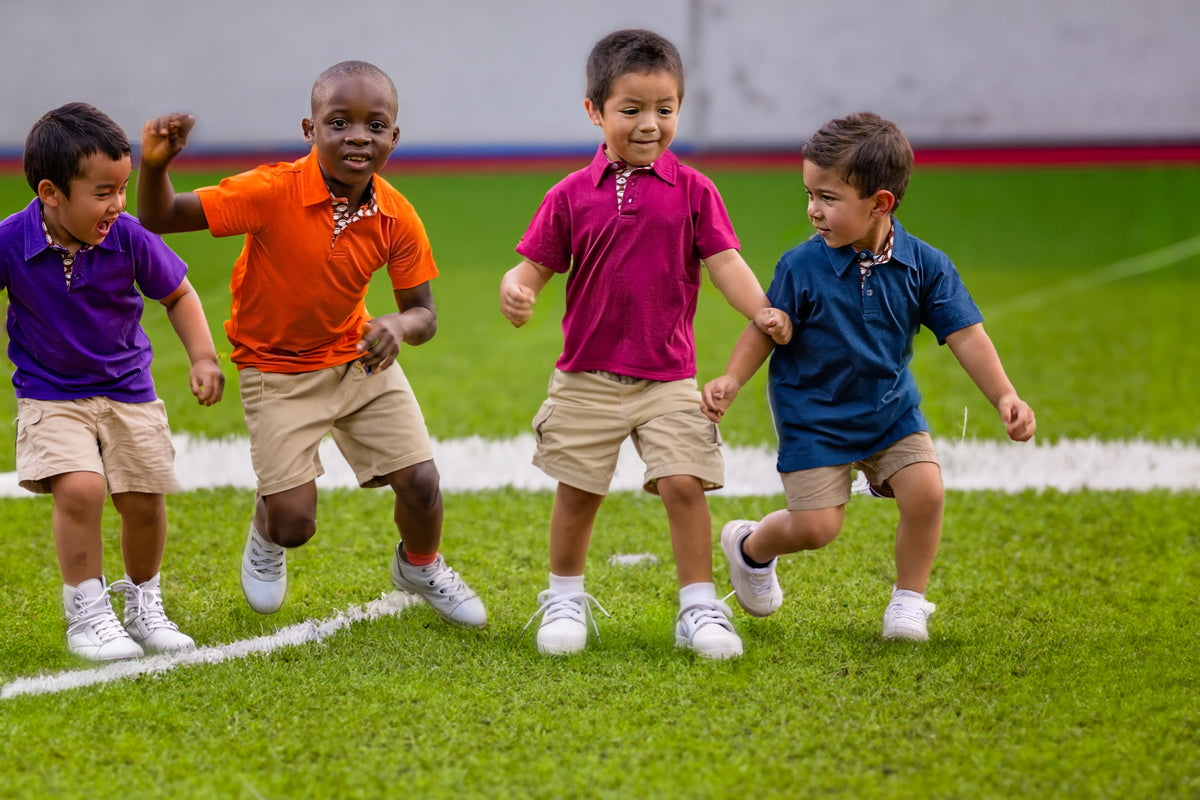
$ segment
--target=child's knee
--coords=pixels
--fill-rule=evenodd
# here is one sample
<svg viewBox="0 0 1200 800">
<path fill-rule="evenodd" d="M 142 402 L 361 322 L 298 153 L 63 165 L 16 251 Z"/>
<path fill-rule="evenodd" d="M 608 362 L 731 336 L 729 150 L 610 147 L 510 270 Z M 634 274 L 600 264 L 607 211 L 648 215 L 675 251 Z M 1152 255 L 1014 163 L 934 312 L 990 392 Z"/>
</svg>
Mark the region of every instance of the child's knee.
<svg viewBox="0 0 1200 800">
<path fill-rule="evenodd" d="M 788 535 L 792 541 L 803 549 L 818 549 L 832 542 L 840 533 L 844 519 L 844 507 L 798 511 L 788 511 Z"/>
<path fill-rule="evenodd" d="M 276 506 L 268 510 L 267 522 L 271 540 L 284 547 L 291 548 L 302 546 L 312 538 L 316 531 L 315 509 L 311 510 Z"/>
<path fill-rule="evenodd" d="M 388 481 L 398 497 L 406 506 L 416 509 L 429 509 L 435 507 L 440 501 L 440 475 L 434 461 L 428 460 L 397 471 L 388 476 Z"/>
</svg>

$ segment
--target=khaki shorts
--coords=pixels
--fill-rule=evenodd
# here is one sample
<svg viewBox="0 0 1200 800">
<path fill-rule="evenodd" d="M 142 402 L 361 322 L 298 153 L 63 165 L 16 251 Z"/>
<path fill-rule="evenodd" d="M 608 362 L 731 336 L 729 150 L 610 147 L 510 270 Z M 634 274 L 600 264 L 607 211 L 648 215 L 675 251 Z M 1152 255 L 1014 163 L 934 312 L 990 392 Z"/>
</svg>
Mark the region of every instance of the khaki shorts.
<svg viewBox="0 0 1200 800">
<path fill-rule="evenodd" d="M 725 480 L 718 428 L 699 411 L 700 396 L 695 379 L 666 382 L 628 378 L 607 373 L 554 371 L 549 383 L 548 397 L 533 420 L 537 446 L 532 462 L 554 480 L 599 495 L 607 494 L 617 465 L 620 448 L 625 439 L 630 437 L 646 466 L 643 485 L 647 492 L 657 493 L 657 480 L 667 476 L 688 475 L 699 478 L 705 490 L 720 488 Z"/>
<path fill-rule="evenodd" d="M 19 485 L 33 493 L 50 493 L 50 478 L 69 472 L 93 472 L 105 476 L 110 494 L 130 492 L 164 494 L 181 490 L 174 472 L 174 452 L 164 404 L 160 399 L 144 403 L 121 403 L 102 396 L 82 399 L 55 401 L 18 398 L 18 423 L 16 441 L 16 459 Z"/>
<path fill-rule="evenodd" d="M 861 470 L 875 489 L 886 496 L 892 496 L 887 480 L 903 467 L 920 462 L 938 463 L 938 456 L 930 435 L 923 431 L 906 436 L 865 459 L 850 464 L 815 468 L 781 474 L 788 510 L 812 510 L 845 505 L 851 497 L 852 468 Z"/>
<path fill-rule="evenodd" d="M 248 366 L 239 371 L 240 390 L 259 495 L 274 494 L 306 484 L 324 473 L 318 452 L 322 438 L 329 432 L 362 487 L 385 486 L 387 474 L 434 458 L 420 407 L 399 364 L 368 376 L 359 362 L 304 373 L 268 373 Z"/>
</svg>

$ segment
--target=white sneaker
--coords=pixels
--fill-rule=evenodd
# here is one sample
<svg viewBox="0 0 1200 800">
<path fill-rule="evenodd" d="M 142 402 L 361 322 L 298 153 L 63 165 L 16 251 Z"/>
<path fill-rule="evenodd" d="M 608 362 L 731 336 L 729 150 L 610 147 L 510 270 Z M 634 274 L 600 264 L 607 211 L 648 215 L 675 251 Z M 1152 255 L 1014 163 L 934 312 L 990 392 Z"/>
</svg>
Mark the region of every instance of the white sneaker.
<svg viewBox="0 0 1200 800">
<path fill-rule="evenodd" d="M 733 520 L 724 525 L 721 532 L 721 545 L 729 565 L 730 579 L 738 602 L 749 614 L 759 617 L 769 616 L 782 605 L 783 593 L 776 576 L 777 559 L 773 559 L 766 568 L 753 568 L 746 564 L 741 548 L 742 541 L 755 529 L 756 523 L 746 520 Z"/>
<path fill-rule="evenodd" d="M 75 654 L 94 661 L 107 661 L 137 658 L 143 655 L 142 647 L 133 640 L 122 626 L 112 606 L 108 589 L 103 578 L 85 580 L 77 586 L 63 585 L 63 596 L 64 610 L 68 621 L 66 637 L 68 649 Z"/>
<path fill-rule="evenodd" d="M 254 611 L 263 614 L 275 613 L 282 606 L 286 593 L 286 549 L 262 537 L 251 522 L 241 567 L 241 586 L 247 602 Z"/>
<path fill-rule="evenodd" d="M 723 601 L 715 599 L 694 604 L 681 610 L 677 618 L 676 631 L 676 647 L 694 650 L 700 656 L 715 659 L 737 658 L 743 654 L 743 645 L 731 622 L 731 610 Z"/>
<path fill-rule="evenodd" d="M 161 595 L 159 574 L 141 584 L 135 584 L 128 576 L 112 585 L 109 590 L 123 589 L 125 597 L 124 628 L 133 640 L 139 643 L 146 652 L 182 652 L 194 650 L 196 646 L 193 639 L 180 631 L 177 625 L 166 616 Z"/>
<path fill-rule="evenodd" d="M 599 641 L 599 629 L 591 610 L 593 606 L 606 616 L 612 616 L 587 592 L 554 592 L 548 589 L 538 594 L 537 599 L 540 605 L 522 630 L 522 635 L 532 622 L 540 615 L 542 620 L 536 637 L 538 652 L 549 655 L 564 655 L 582 651 L 586 647 L 589 620 Z"/>
<path fill-rule="evenodd" d="M 928 641 L 927 621 L 936 609 L 936 605 L 925 600 L 923 595 L 907 590 L 899 590 L 893 586 L 892 598 L 884 612 L 882 635 L 884 639 L 894 640 Z"/>
<path fill-rule="evenodd" d="M 398 544 L 392 561 L 391 576 L 395 588 L 416 594 L 428 603 L 441 618 L 450 624 L 481 629 L 487 625 L 487 613 L 482 600 L 445 562 L 440 553 L 434 562 L 425 566 L 418 566 L 408 563 L 402 556 L 402 544 Z"/>
</svg>

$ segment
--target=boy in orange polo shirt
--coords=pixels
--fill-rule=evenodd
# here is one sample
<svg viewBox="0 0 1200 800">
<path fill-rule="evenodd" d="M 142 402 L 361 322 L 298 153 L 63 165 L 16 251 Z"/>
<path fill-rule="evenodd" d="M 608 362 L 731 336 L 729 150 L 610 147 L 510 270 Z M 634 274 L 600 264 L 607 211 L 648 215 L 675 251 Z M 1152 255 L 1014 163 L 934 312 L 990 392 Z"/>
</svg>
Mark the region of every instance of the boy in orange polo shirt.
<svg viewBox="0 0 1200 800">
<path fill-rule="evenodd" d="M 301 122 L 311 153 L 295 162 L 263 166 L 193 192 L 175 193 L 167 169 L 184 146 L 195 120 L 189 115 L 170 115 L 148 121 L 143 130 L 137 206 L 144 226 L 160 233 L 209 229 L 214 236 L 245 234 L 245 245 L 233 268 L 231 317 L 224 325 L 233 348 L 257 481 L 257 500 L 242 561 L 241 584 L 250 607 L 269 614 L 281 607 L 286 590 L 286 548 L 302 546 L 315 534 L 319 442 L 329 432 L 364 487 L 390 486 L 396 494 L 395 518 L 401 537 L 392 562 L 392 584 L 422 596 L 446 622 L 480 628 L 487 624 L 485 605 L 439 555 L 443 514 L 440 481 L 421 411 L 397 360 L 401 344 L 419 345 L 435 335 L 436 313 L 429 281 L 438 274 L 424 227 L 408 200 L 378 175 L 398 141 L 396 88 L 388 76 L 370 63 L 347 60 L 325 70 L 312 86 L 311 117 Z M 371 318 L 364 301 L 371 275 L 386 264 L 399 312 Z"/>
</svg>

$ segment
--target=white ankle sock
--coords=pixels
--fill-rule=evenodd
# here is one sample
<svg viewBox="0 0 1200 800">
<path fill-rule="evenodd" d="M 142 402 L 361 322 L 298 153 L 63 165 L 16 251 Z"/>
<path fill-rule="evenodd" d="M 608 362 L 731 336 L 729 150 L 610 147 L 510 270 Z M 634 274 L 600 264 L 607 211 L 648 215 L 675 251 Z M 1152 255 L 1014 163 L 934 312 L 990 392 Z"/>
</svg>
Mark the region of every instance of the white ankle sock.
<svg viewBox="0 0 1200 800">
<path fill-rule="evenodd" d="M 579 593 L 584 591 L 584 576 L 560 576 L 550 572 L 549 577 L 549 590 L 554 594 L 570 594 Z"/>
<path fill-rule="evenodd" d="M 716 596 L 715 584 L 710 582 L 698 582 L 682 587 L 679 592 L 681 609 L 700 603 L 715 600 Z"/>
</svg>

